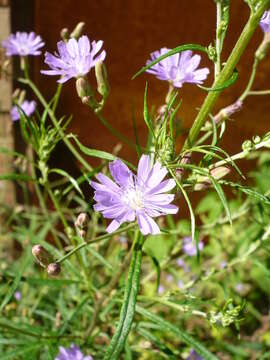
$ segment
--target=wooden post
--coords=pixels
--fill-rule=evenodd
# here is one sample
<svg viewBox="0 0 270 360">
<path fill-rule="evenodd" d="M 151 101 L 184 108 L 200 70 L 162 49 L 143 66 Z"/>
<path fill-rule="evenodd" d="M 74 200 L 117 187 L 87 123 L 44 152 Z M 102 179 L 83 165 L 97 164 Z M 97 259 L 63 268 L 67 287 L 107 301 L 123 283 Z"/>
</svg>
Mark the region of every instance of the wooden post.
<svg viewBox="0 0 270 360">
<path fill-rule="evenodd" d="M 11 106 L 12 84 L 12 80 L 2 76 L 0 79 L 0 147 L 5 148 L 9 150 L 13 150 L 14 146 L 13 133 L 13 125 L 9 114 Z M 9 0 L 0 0 L 0 42 L 8 37 L 10 33 L 10 7 Z M 11 181 L 0 181 L 0 202 L 3 202 L 9 205 L 9 206 L 14 204 L 15 197 L 14 186 Z M 12 157 L 4 153 L 0 152 L 0 176 L 12 172 Z"/>
</svg>

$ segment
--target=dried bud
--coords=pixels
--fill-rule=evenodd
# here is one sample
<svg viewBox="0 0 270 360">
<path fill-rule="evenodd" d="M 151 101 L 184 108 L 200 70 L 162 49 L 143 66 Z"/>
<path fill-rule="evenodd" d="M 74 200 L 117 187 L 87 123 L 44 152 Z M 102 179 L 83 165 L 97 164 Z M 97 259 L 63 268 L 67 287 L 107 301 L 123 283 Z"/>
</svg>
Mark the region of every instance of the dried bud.
<svg viewBox="0 0 270 360">
<path fill-rule="evenodd" d="M 76 227 L 81 229 L 86 227 L 88 222 L 88 215 L 85 213 L 80 213 L 77 218 L 75 222 L 75 225 Z"/>
<path fill-rule="evenodd" d="M 90 100 L 90 96 L 85 96 L 81 99 L 83 104 L 87 105 L 88 104 Z"/>
<path fill-rule="evenodd" d="M 95 72 L 97 83 L 97 91 L 105 98 L 107 98 L 109 91 L 110 90 L 108 81 L 106 68 L 103 62 L 102 61 L 98 61 L 96 64 L 95 68 Z"/>
<path fill-rule="evenodd" d="M 85 25 L 85 23 L 83 22 L 79 22 L 74 29 L 70 35 L 70 38 L 74 38 L 76 39 L 80 37 L 82 33 L 83 29 Z"/>
<path fill-rule="evenodd" d="M 89 102 L 90 98 L 93 94 L 93 92 L 88 82 L 84 77 L 81 77 L 76 80 L 76 88 L 78 96 L 83 100 L 85 97 L 89 98 L 88 100 Z"/>
<path fill-rule="evenodd" d="M 69 36 L 68 32 L 69 34 L 68 28 L 63 28 L 60 32 L 60 37 L 61 37 L 63 41 L 67 41 L 69 37 Z"/>
<path fill-rule="evenodd" d="M 241 100 L 237 100 L 236 102 L 220 110 L 219 112 L 214 118 L 215 123 L 217 124 L 224 120 L 228 118 L 236 112 L 240 110 L 242 106 L 243 102 Z"/>
<path fill-rule="evenodd" d="M 47 268 L 47 273 L 51 276 L 56 276 L 60 274 L 61 270 L 61 265 L 58 263 L 50 263 Z"/>
<path fill-rule="evenodd" d="M 46 267 L 52 261 L 52 257 L 50 254 L 43 246 L 39 245 L 35 245 L 32 249 L 32 253 L 37 262 L 43 267 Z"/>
<path fill-rule="evenodd" d="M 12 99 L 15 100 L 19 97 L 21 90 L 18 88 L 16 88 L 12 95 Z"/>
</svg>

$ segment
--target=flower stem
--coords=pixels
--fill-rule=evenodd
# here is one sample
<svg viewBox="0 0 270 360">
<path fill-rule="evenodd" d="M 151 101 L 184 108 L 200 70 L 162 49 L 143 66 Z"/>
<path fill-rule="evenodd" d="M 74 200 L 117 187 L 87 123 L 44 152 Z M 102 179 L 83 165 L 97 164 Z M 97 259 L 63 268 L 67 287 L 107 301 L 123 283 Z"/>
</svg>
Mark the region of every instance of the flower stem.
<svg viewBox="0 0 270 360">
<path fill-rule="evenodd" d="M 257 27 L 260 20 L 270 1 L 270 0 L 264 0 L 258 6 L 257 10 L 251 13 L 249 19 L 242 32 L 229 57 L 223 69 L 220 73 L 218 77 L 214 82 L 213 87 L 219 87 L 230 78 L 243 53 L 251 38 L 254 32 Z M 210 91 L 207 96 L 192 126 L 189 132 L 188 137 L 183 146 L 183 150 L 190 148 L 194 143 L 198 135 L 208 116 L 216 102 L 222 91 Z"/>
</svg>

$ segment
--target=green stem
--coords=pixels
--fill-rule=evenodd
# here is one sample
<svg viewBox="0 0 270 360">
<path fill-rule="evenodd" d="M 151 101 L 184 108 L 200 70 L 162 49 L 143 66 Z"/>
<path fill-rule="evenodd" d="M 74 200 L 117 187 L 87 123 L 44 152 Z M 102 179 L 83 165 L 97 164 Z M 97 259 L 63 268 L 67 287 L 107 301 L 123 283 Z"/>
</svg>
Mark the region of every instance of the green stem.
<svg viewBox="0 0 270 360">
<path fill-rule="evenodd" d="M 251 77 L 250 75 L 249 81 L 246 88 L 242 94 L 239 98 L 240 101 L 244 101 L 245 99 L 249 94 L 251 88 L 254 82 L 257 69 L 259 62 L 259 60 L 255 57 L 252 68 Z"/>
<path fill-rule="evenodd" d="M 64 131 L 61 129 L 53 112 L 50 108 L 48 103 L 46 101 L 33 82 L 29 79 L 20 79 L 21 82 L 28 85 L 33 91 L 45 109 L 48 109 L 48 112 L 49 116 L 53 123 L 55 127 L 58 131 L 62 138 L 65 144 L 77 159 L 88 171 L 92 171 L 93 169 L 92 168 L 84 159 L 78 152 L 73 145 L 65 135 Z"/>
<path fill-rule="evenodd" d="M 217 1 L 216 6 L 217 23 L 216 26 L 216 56 L 217 56 L 215 64 L 215 80 L 219 74 L 221 70 L 221 46 L 220 29 L 222 18 L 222 6 L 221 1 Z"/>
<path fill-rule="evenodd" d="M 261 95 L 270 95 L 270 90 L 262 90 L 260 91 L 250 91 L 249 90 L 248 95 L 256 95 L 254 96 Z"/>
<path fill-rule="evenodd" d="M 220 86 L 230 78 L 243 53 L 251 38 L 254 32 L 257 27 L 260 20 L 270 1 L 270 0 L 264 0 L 258 7 L 256 12 L 251 13 L 250 17 L 231 53 L 223 69 L 220 73 L 218 77 L 214 82 L 213 87 L 217 87 Z M 191 128 L 187 139 L 183 147 L 183 151 L 187 149 L 193 145 L 198 135 L 208 116 L 216 102 L 222 91 L 212 91 L 208 93 L 208 94 L 193 124 Z"/>
<path fill-rule="evenodd" d="M 59 102 L 60 97 L 63 85 L 62 84 L 58 84 L 54 100 L 52 107 L 53 114 L 54 112 L 55 114 L 55 111 Z"/>
<path fill-rule="evenodd" d="M 61 263 L 78 251 L 86 246 L 109 238 L 113 236 L 121 233 L 127 231 L 136 226 L 136 224 L 130 224 L 114 232 L 109 234 L 105 234 L 89 240 L 82 243 L 74 248 L 68 253 L 58 260 L 57 259 L 57 263 Z"/>
</svg>

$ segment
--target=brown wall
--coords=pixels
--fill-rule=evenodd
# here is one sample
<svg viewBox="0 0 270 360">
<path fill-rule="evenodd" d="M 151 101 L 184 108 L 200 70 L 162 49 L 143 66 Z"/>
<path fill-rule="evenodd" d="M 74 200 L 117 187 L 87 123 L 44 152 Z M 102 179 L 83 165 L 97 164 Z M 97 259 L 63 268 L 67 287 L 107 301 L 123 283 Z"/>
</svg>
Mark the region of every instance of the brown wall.
<svg viewBox="0 0 270 360">
<path fill-rule="evenodd" d="M 85 33 L 95 40 L 103 39 L 107 54 L 106 62 L 111 88 L 111 92 L 103 114 L 117 129 L 121 130 L 128 136 L 133 138 L 132 121 L 132 105 L 135 110 L 135 115 L 141 138 L 145 141 L 146 129 L 142 118 L 144 81 L 149 80 L 149 104 L 162 104 L 168 85 L 150 75 L 144 75 L 131 82 L 131 77 L 148 59 L 149 53 L 164 46 L 173 47 L 186 43 L 200 43 L 207 46 L 215 38 L 215 6 L 213 0 L 155 0 L 76 0 L 64 0 L 58 1 L 36 0 L 35 5 L 35 29 L 46 40 L 46 47 L 50 52 L 55 50 L 61 28 L 66 27 L 73 28 L 77 22 L 82 21 L 86 23 Z M 71 130 L 79 136 L 80 140 L 89 147 L 110 151 L 117 141 L 99 122 L 86 106 L 82 105 L 76 95 L 73 79 L 64 85 L 64 95 L 61 105 L 61 114 L 74 114 Z M 225 140 L 225 147 L 231 153 L 239 150 L 242 141 L 255 134 L 260 134 L 269 129 L 269 114 L 270 106 L 269 97 L 250 98 L 246 102 L 242 112 L 234 116 L 234 122 L 229 122 L 228 131 Z M 258 29 L 238 67 L 239 77 L 237 82 L 230 90 L 226 90 L 221 96 L 216 109 L 220 108 L 234 101 L 245 86 L 251 67 L 253 53 L 262 38 L 262 32 Z M 206 93 L 193 85 L 186 85 L 180 91 L 183 101 L 180 115 L 184 120 L 186 126 L 190 126 Z M 231 50 L 248 16 L 248 7 L 243 0 L 233 0 L 231 8 L 231 22 L 224 50 L 225 56 Z M 56 85 L 56 78 L 39 75 L 38 70 L 45 67 L 42 57 L 36 68 L 36 79 L 47 96 L 52 95 Z M 266 89 L 270 87 L 270 61 L 268 57 L 260 66 L 255 85 L 255 89 Z M 125 145 L 121 155 L 131 160 L 136 154 Z M 203 65 L 210 65 L 209 60 L 204 55 Z M 91 78 L 94 85 L 95 80 L 92 72 Z M 206 83 L 210 86 L 211 80 Z"/>
</svg>

